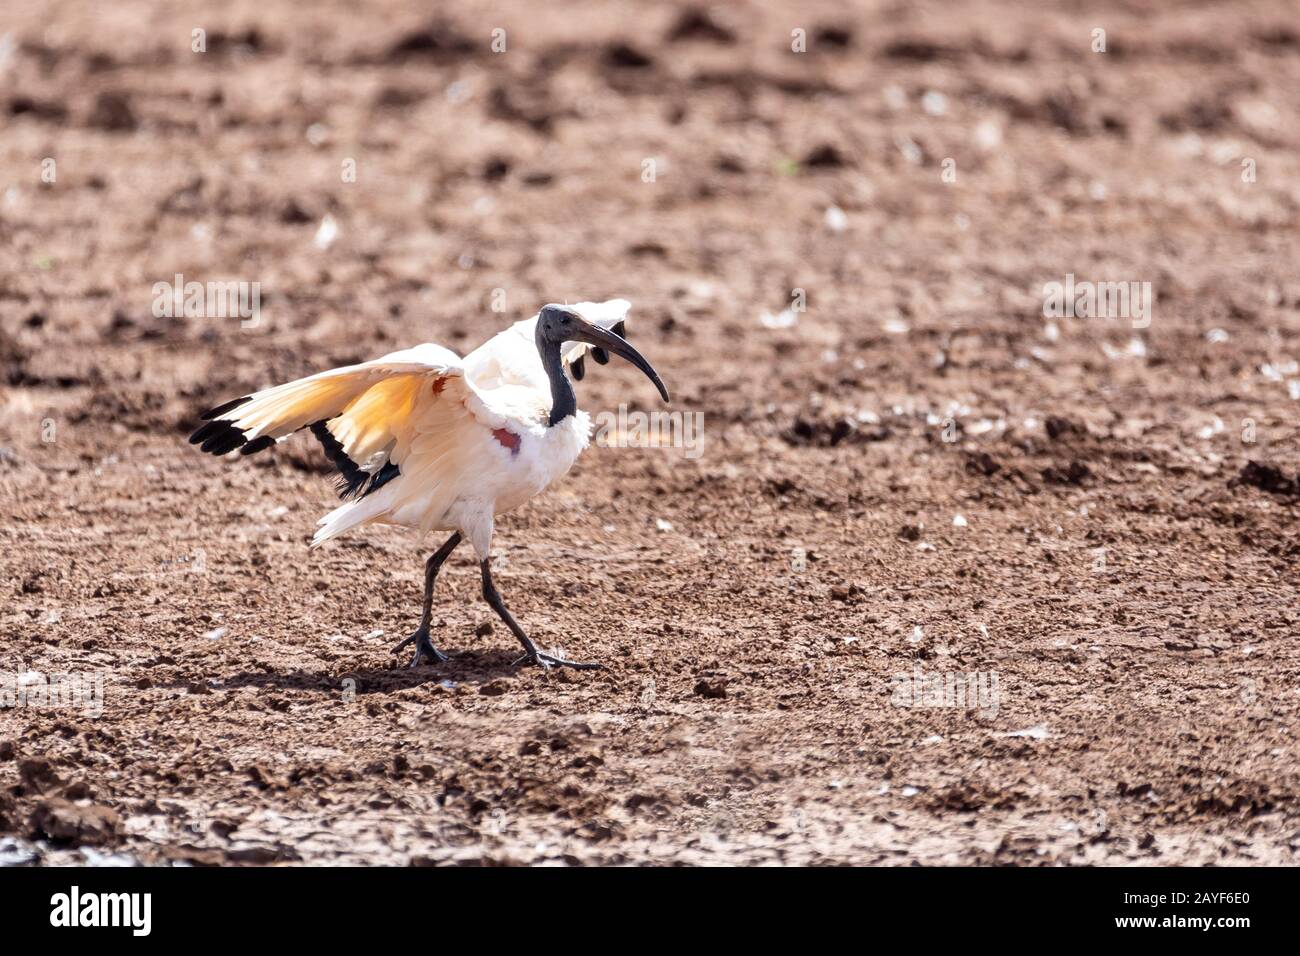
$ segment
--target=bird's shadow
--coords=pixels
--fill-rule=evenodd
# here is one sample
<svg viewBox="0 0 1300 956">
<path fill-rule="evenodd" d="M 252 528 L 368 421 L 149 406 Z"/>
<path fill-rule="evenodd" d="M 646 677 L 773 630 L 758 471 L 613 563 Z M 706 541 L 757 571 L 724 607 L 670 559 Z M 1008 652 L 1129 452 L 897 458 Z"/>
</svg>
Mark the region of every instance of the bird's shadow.
<svg viewBox="0 0 1300 956">
<path fill-rule="evenodd" d="M 498 678 L 534 670 L 526 665 L 515 665 L 520 654 L 500 651 L 467 651 L 453 654 L 447 662 L 426 663 L 414 668 L 406 666 L 408 656 L 403 654 L 400 661 L 384 667 L 326 668 L 316 671 L 299 668 L 271 671 L 245 671 L 223 679 L 213 689 L 266 688 L 313 691 L 334 694 L 348 690 L 359 695 L 391 692 L 448 681 L 454 684 L 486 684 Z"/>
</svg>

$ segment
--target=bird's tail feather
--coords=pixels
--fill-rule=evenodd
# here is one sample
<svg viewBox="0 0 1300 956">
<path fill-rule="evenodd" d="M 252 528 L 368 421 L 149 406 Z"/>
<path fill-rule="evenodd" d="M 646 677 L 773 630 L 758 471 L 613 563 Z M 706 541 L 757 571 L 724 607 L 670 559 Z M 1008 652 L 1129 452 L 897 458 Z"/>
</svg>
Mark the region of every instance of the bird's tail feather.
<svg viewBox="0 0 1300 956">
<path fill-rule="evenodd" d="M 383 516 L 388 506 L 378 498 L 373 496 L 356 501 L 350 501 L 336 508 L 320 519 L 310 547 L 315 548 L 327 541 L 353 528 L 373 521 Z"/>
</svg>

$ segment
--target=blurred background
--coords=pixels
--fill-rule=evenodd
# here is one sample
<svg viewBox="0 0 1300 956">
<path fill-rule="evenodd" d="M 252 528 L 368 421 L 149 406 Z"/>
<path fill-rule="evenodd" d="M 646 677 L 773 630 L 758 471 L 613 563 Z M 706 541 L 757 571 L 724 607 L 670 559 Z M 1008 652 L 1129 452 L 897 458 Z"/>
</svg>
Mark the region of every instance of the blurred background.
<svg viewBox="0 0 1300 956">
<path fill-rule="evenodd" d="M 153 3 L 5 3 L 0 11 L 0 459 L 3 668 L 105 669 L 109 762 L 87 756 L 89 724 L 29 710 L 12 747 L 119 817 L 108 829 L 78 817 L 62 831 L 146 859 L 440 861 L 457 852 L 513 859 L 804 861 L 1294 861 L 1295 596 L 1300 198 L 1300 7 L 1290 2 L 936 3 Z M 308 557 L 303 544 L 330 499 L 323 456 L 305 441 L 241 464 L 203 460 L 182 444 L 199 409 L 271 383 L 429 340 L 465 352 L 545 301 L 631 299 L 630 335 L 671 386 L 677 409 L 705 414 L 705 453 L 593 448 L 560 488 L 502 526 L 515 614 L 578 656 L 617 662 L 613 677 L 542 684 L 505 673 L 506 638 L 477 636 L 472 574 L 447 585 L 448 649 L 467 649 L 446 674 L 393 674 L 386 651 L 417 595 L 420 556 L 409 538 L 383 530 Z M 943 673 L 998 672 L 1003 697 L 997 719 L 889 706 L 891 678 L 918 664 Z M 1150 315 L 1051 315 L 1045 288 L 1068 278 L 1148 287 Z M 160 311 L 159 282 L 244 282 L 261 296 L 256 320 Z M 54 787 L 0 759 L 15 788 L 0 804 L 7 832 L 44 840 Z M 645 382 L 614 364 L 590 370 L 578 393 L 589 410 L 655 406 Z M 334 842 L 311 823 L 323 793 L 351 830 Z M 423 830 L 395 810 L 435 793 L 440 815 Z M 160 817 L 140 809 L 158 786 L 180 801 Z M 364 703 L 339 705 L 342 680 L 358 682 Z"/>
</svg>

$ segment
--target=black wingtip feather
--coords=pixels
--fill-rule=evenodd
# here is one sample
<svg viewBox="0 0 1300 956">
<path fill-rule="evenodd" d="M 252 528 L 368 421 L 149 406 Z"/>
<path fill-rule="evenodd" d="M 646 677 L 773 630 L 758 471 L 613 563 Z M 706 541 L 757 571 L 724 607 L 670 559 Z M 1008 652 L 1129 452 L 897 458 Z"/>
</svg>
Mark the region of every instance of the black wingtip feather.
<svg viewBox="0 0 1300 956">
<path fill-rule="evenodd" d="M 202 425 L 191 434 L 188 441 L 192 444 L 206 443 L 210 439 L 234 427 L 227 422 L 209 422 Z"/>
<path fill-rule="evenodd" d="M 246 440 L 243 436 L 243 433 L 233 428 L 217 433 L 206 440 L 200 447 L 201 451 L 218 456 L 226 454 L 244 444 Z"/>
<path fill-rule="evenodd" d="M 250 401 L 250 396 L 243 396 L 203 412 L 200 417 L 205 422 L 189 436 L 188 443 L 199 445 L 202 452 L 220 456 L 246 444 L 245 431 L 235 426 L 233 422 L 226 420 L 213 420 Z M 259 445 L 257 450 L 267 446 Z"/>
<path fill-rule="evenodd" d="M 243 456 L 254 454 L 272 446 L 276 444 L 276 439 L 268 435 L 263 435 L 256 439 L 243 445 L 240 451 Z"/>
<path fill-rule="evenodd" d="M 189 443 L 199 445 L 202 452 L 217 455 L 223 455 L 247 443 L 243 431 L 228 421 L 209 421 L 197 429 L 189 438 Z"/>
<path fill-rule="evenodd" d="M 210 420 L 233 410 L 250 401 L 251 396 L 243 396 L 217 406 L 201 414 L 201 419 L 205 420 Z"/>
</svg>

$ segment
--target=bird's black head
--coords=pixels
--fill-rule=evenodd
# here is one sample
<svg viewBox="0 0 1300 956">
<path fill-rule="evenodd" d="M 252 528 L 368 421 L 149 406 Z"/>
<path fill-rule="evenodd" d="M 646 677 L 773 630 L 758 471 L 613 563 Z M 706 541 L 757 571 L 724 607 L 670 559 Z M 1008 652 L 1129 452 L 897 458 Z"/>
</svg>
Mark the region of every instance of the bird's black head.
<svg viewBox="0 0 1300 956">
<path fill-rule="evenodd" d="M 543 306 L 538 315 L 535 337 L 538 348 L 545 358 L 548 350 L 554 349 L 557 357 L 559 346 L 568 341 L 581 342 L 620 356 L 638 368 L 654 383 L 666 403 L 670 401 L 668 391 L 655 370 L 645 358 L 621 336 L 588 322 L 570 307 L 556 304 Z"/>
<path fill-rule="evenodd" d="M 571 307 L 555 304 L 545 305 L 538 313 L 537 336 L 540 342 L 543 338 L 547 341 L 559 345 L 574 338 L 572 334 L 576 329 L 588 325 Z"/>
</svg>

